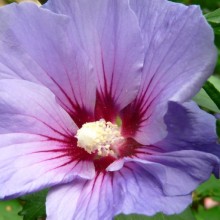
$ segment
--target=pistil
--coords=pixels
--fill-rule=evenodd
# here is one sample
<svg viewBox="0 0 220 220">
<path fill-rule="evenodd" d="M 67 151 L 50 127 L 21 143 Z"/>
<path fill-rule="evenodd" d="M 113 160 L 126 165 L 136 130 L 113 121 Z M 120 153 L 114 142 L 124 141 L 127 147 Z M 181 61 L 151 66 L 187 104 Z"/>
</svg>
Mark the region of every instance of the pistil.
<svg viewBox="0 0 220 220">
<path fill-rule="evenodd" d="M 106 122 L 103 118 L 101 120 L 84 124 L 77 132 L 76 137 L 78 139 L 77 146 L 84 149 L 85 150 L 89 153 L 91 154 L 93 153 L 97 153 L 97 155 L 102 157 L 110 155 L 113 156 L 117 156 L 117 154 L 115 150 L 113 150 L 117 148 L 114 146 L 125 139 L 121 136 L 120 129 L 118 126 L 110 122 Z"/>
</svg>

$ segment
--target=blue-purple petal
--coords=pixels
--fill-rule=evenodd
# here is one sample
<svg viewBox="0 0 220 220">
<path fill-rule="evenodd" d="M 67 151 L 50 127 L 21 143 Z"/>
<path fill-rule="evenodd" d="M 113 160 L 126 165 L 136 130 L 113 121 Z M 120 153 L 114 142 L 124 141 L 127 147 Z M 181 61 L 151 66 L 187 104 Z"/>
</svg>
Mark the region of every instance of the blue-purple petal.
<svg viewBox="0 0 220 220">
<path fill-rule="evenodd" d="M 76 155 L 72 154 L 72 159 L 70 153 L 76 146 L 73 145 L 72 138 L 76 133 L 77 127 L 70 117 L 60 105 L 56 101 L 54 94 L 48 89 L 40 85 L 22 80 L 7 79 L 9 80 L 0 80 L 0 140 L 0 152 L 1 156 L 0 165 L 0 188 L 5 190 L 0 190 L 0 199 L 13 198 L 26 194 L 34 192 L 58 184 L 71 182 L 76 175 L 81 178 L 92 179 L 95 175 L 95 168 L 92 161 L 80 160 Z"/>
<path fill-rule="evenodd" d="M 22 79 L 38 83 L 44 85 L 54 92 L 58 101 L 62 106 L 71 116 L 79 126 L 94 117 L 94 112 L 96 92 L 96 78 L 91 64 L 87 55 L 80 44 L 80 38 L 77 33 L 72 27 L 71 19 L 66 16 L 53 13 L 51 11 L 39 8 L 33 3 L 24 3 L 20 4 L 10 4 L 0 9 L 0 47 L 1 51 L 0 58 L 0 78 L 15 78 Z"/>
<path fill-rule="evenodd" d="M 145 0 L 141 1 L 137 0 L 130 0 L 130 6 L 134 11 L 138 19 L 145 45 L 145 58 L 142 79 L 138 95 L 136 99 L 123 113 L 125 124 L 123 129 L 125 134 L 134 136 L 136 140 L 142 144 L 152 144 L 160 140 L 166 136 L 166 130 L 163 121 L 163 117 L 167 110 L 167 103 L 169 100 L 183 102 L 193 97 L 199 90 L 207 78 L 212 74 L 216 61 L 217 52 L 214 43 L 214 35 L 212 30 L 203 16 L 202 12 L 198 6 L 186 6 L 182 4 L 173 3 L 165 0 Z M 131 114 L 132 110 L 135 113 Z"/>
<path fill-rule="evenodd" d="M 119 110 L 120 110 L 130 103 L 136 97 L 139 87 L 141 78 L 143 63 L 144 52 L 140 29 L 136 17 L 130 9 L 127 0 L 98 0 L 94 1 L 86 0 L 77 0 L 73 1 L 69 0 L 49 0 L 47 4 L 44 5 L 44 7 L 59 14 L 64 14 L 71 17 L 74 25 L 77 27 L 77 31 L 80 35 L 83 47 L 87 52 L 92 63 L 97 76 L 97 88 L 98 92 L 97 113 L 97 118 L 103 117 L 108 120 L 114 120 Z"/>
<path fill-rule="evenodd" d="M 208 153 L 212 153 L 220 158 L 220 146 L 216 132 L 216 118 L 212 115 L 202 110 L 198 107 L 196 103 L 192 102 L 187 102 L 181 105 L 181 104 L 174 102 L 169 102 L 168 106 L 168 110 L 164 118 L 168 131 L 168 135 L 165 139 L 158 143 L 156 145 L 168 152 L 169 151 L 188 150 L 192 150 L 203 151 Z"/>
</svg>

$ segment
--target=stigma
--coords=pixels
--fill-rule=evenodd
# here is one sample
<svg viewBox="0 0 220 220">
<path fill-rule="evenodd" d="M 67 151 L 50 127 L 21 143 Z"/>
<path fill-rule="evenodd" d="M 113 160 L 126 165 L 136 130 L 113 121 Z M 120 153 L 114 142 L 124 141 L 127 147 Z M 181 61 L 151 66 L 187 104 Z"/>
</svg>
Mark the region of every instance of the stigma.
<svg viewBox="0 0 220 220">
<path fill-rule="evenodd" d="M 116 153 L 115 148 L 117 144 L 124 140 L 120 133 L 120 128 L 116 125 L 110 122 L 106 122 L 103 118 L 101 120 L 93 122 L 85 123 L 77 132 L 76 136 L 74 136 L 78 139 L 77 144 L 77 146 L 84 149 L 86 151 L 91 154 L 93 153 L 97 153 L 97 155 L 102 157 L 110 155 L 112 156 L 116 156 Z"/>
</svg>

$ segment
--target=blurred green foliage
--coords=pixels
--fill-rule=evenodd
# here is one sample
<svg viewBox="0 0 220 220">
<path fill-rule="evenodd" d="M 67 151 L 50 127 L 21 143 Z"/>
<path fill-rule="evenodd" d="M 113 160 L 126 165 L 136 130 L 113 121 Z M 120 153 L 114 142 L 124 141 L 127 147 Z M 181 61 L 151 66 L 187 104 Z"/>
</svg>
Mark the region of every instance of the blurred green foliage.
<svg viewBox="0 0 220 220">
<path fill-rule="evenodd" d="M 21 211 L 18 214 L 21 216 L 23 216 L 23 220 L 29 220 L 44 219 L 46 216 L 46 210 L 45 206 L 46 198 L 48 191 L 47 189 L 36 193 L 35 193 L 21 197 L 20 200 L 21 201 L 23 202 L 23 206 Z"/>
<path fill-rule="evenodd" d="M 5 202 L 0 201 L 0 220 L 22 220 L 22 217 L 18 216 L 18 213 L 21 209 L 21 207 L 20 203 L 16 200 L 12 200 L 10 201 L 3 201 Z"/>
<path fill-rule="evenodd" d="M 200 5 L 202 9 L 206 12 L 208 11 L 212 11 L 220 7 L 220 0 L 171 0 L 174 2 L 178 2 L 183 3 L 187 5 L 193 4 Z"/>
<path fill-rule="evenodd" d="M 209 81 L 208 81 L 204 84 L 203 88 L 210 98 L 215 103 L 219 110 L 220 108 L 220 93 L 213 84 Z"/>
<path fill-rule="evenodd" d="M 195 216 L 197 220 L 219 220 L 220 218 L 220 203 L 217 202 L 220 202 L 220 181 L 218 180 L 213 176 L 211 176 L 211 178 L 205 183 L 204 183 L 198 187 L 194 194 L 194 199 L 193 208 L 194 216 Z M 209 208 L 205 208 L 204 204 L 205 204 L 207 200 L 209 200 L 211 199 L 214 201 L 216 201 L 216 206 L 211 207 Z"/>
<path fill-rule="evenodd" d="M 9 0 L 2 0 L 6 3 L 4 4 L 9 4 L 15 2 L 17 1 Z"/>
<path fill-rule="evenodd" d="M 191 209 L 189 208 L 188 208 L 182 213 L 177 215 L 173 215 L 167 216 L 161 213 L 159 213 L 156 215 L 151 217 L 140 215 L 134 215 L 136 214 L 130 215 L 120 215 L 114 218 L 116 219 L 113 220 L 196 220 L 193 214 Z"/>
<path fill-rule="evenodd" d="M 220 110 L 214 101 L 209 97 L 213 95 L 212 94 L 211 89 L 209 89 L 209 87 L 205 90 L 203 87 L 200 91 L 194 98 L 194 102 L 195 101 L 203 108 L 208 111 L 212 113 L 219 113 L 220 115 Z M 215 75 L 217 76 L 212 76 L 209 78 L 209 82 L 214 85 L 214 87 L 217 91 L 218 94 L 220 90 L 220 80 L 219 76 Z M 219 100 L 217 96 L 217 103 L 218 101 L 219 103 L 218 99 Z M 213 94 L 214 96 L 216 95 L 214 94 Z M 206 86 L 207 88 L 207 83 Z M 209 91 L 209 95 L 208 93 Z"/>
</svg>

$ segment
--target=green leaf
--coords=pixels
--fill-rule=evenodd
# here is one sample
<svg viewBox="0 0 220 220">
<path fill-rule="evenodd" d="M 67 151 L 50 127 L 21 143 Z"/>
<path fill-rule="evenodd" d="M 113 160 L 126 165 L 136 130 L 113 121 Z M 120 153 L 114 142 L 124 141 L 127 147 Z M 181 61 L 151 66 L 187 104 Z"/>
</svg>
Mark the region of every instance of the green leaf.
<svg viewBox="0 0 220 220">
<path fill-rule="evenodd" d="M 212 12 L 205 14 L 206 19 L 210 22 L 217 24 L 219 24 L 220 22 L 220 8 Z"/>
<path fill-rule="evenodd" d="M 205 91 L 204 89 L 201 89 L 199 93 L 197 93 L 197 94 L 193 99 L 198 105 L 204 108 L 213 112 L 220 113 L 220 110 L 208 95 Z"/>
<path fill-rule="evenodd" d="M 214 199 L 219 198 L 219 199 L 216 199 L 219 200 L 220 198 L 220 181 L 219 179 L 217 179 L 212 175 L 209 180 L 202 184 L 197 188 L 195 192 L 196 196 L 201 198 L 210 197 Z"/>
<path fill-rule="evenodd" d="M 22 197 L 21 199 L 24 203 L 22 211 L 19 212 L 19 215 L 23 216 L 23 220 L 37 220 L 40 218 L 45 218 L 46 216 L 45 201 L 46 203 L 46 196 L 48 192 L 48 190 L 45 190 L 32 194 Z"/>
<path fill-rule="evenodd" d="M 216 35 L 220 35 L 220 24 L 216 26 L 214 25 L 212 25 L 212 29 L 213 27 L 214 32 Z"/>
<path fill-rule="evenodd" d="M 217 208 L 205 209 L 204 206 L 204 202 L 206 198 L 211 198 L 216 201 L 220 201 L 220 180 L 215 178 L 214 175 L 212 175 L 209 180 L 200 185 L 193 194 L 193 204 L 192 204 L 194 216 L 195 216 L 197 220 L 219 220 L 219 208 L 215 209 Z M 218 214 L 216 213 L 217 211 L 218 213 Z"/>
<path fill-rule="evenodd" d="M 217 88 L 216 90 L 216 87 L 209 81 L 208 81 L 204 84 L 203 88 L 206 92 L 208 95 L 216 105 L 218 108 L 219 110 L 220 108 L 220 90 L 219 92 Z"/>
<path fill-rule="evenodd" d="M 211 93 L 216 93 L 220 94 L 220 78 L 216 76 L 212 76 L 207 80 L 214 86 L 216 90 L 208 93 L 208 91 L 205 91 L 204 88 L 201 89 L 193 99 L 197 104 L 206 109 L 216 113 L 220 113 L 220 108 L 218 108 L 216 104 L 212 98 Z M 219 100 L 220 100 L 220 96 L 216 98 Z M 205 86 L 207 86 L 206 83 Z M 216 91 L 217 89 L 217 93 Z"/>
<path fill-rule="evenodd" d="M 17 200 L 11 200 L 9 201 L 0 201 L 0 220 L 22 220 L 22 217 L 18 216 L 18 213 L 21 209 L 22 208 L 20 204 Z"/>
<path fill-rule="evenodd" d="M 220 9 L 218 9 L 214 11 L 206 14 L 205 16 L 207 20 L 211 25 L 212 26 L 215 33 L 216 34 L 220 35 Z"/>
<path fill-rule="evenodd" d="M 195 212 L 196 219 L 199 220 L 219 220 L 220 207 L 219 206 L 209 209 L 205 209 L 204 207 L 200 206 L 198 212 Z"/>
<path fill-rule="evenodd" d="M 209 81 L 213 84 L 218 91 L 220 91 L 220 78 L 217 76 L 213 75 L 207 80 Z"/>
<path fill-rule="evenodd" d="M 187 208 L 184 212 L 178 215 L 172 215 L 168 216 L 161 213 L 160 213 L 156 215 L 151 217 L 142 215 L 134 215 L 136 214 L 130 215 L 122 215 L 122 214 L 116 217 L 115 216 L 115 220 L 195 220 L 195 218 L 190 208 Z"/>
<path fill-rule="evenodd" d="M 5 4 L 10 4 L 17 1 L 13 0 L 4 0 Z"/>
</svg>

